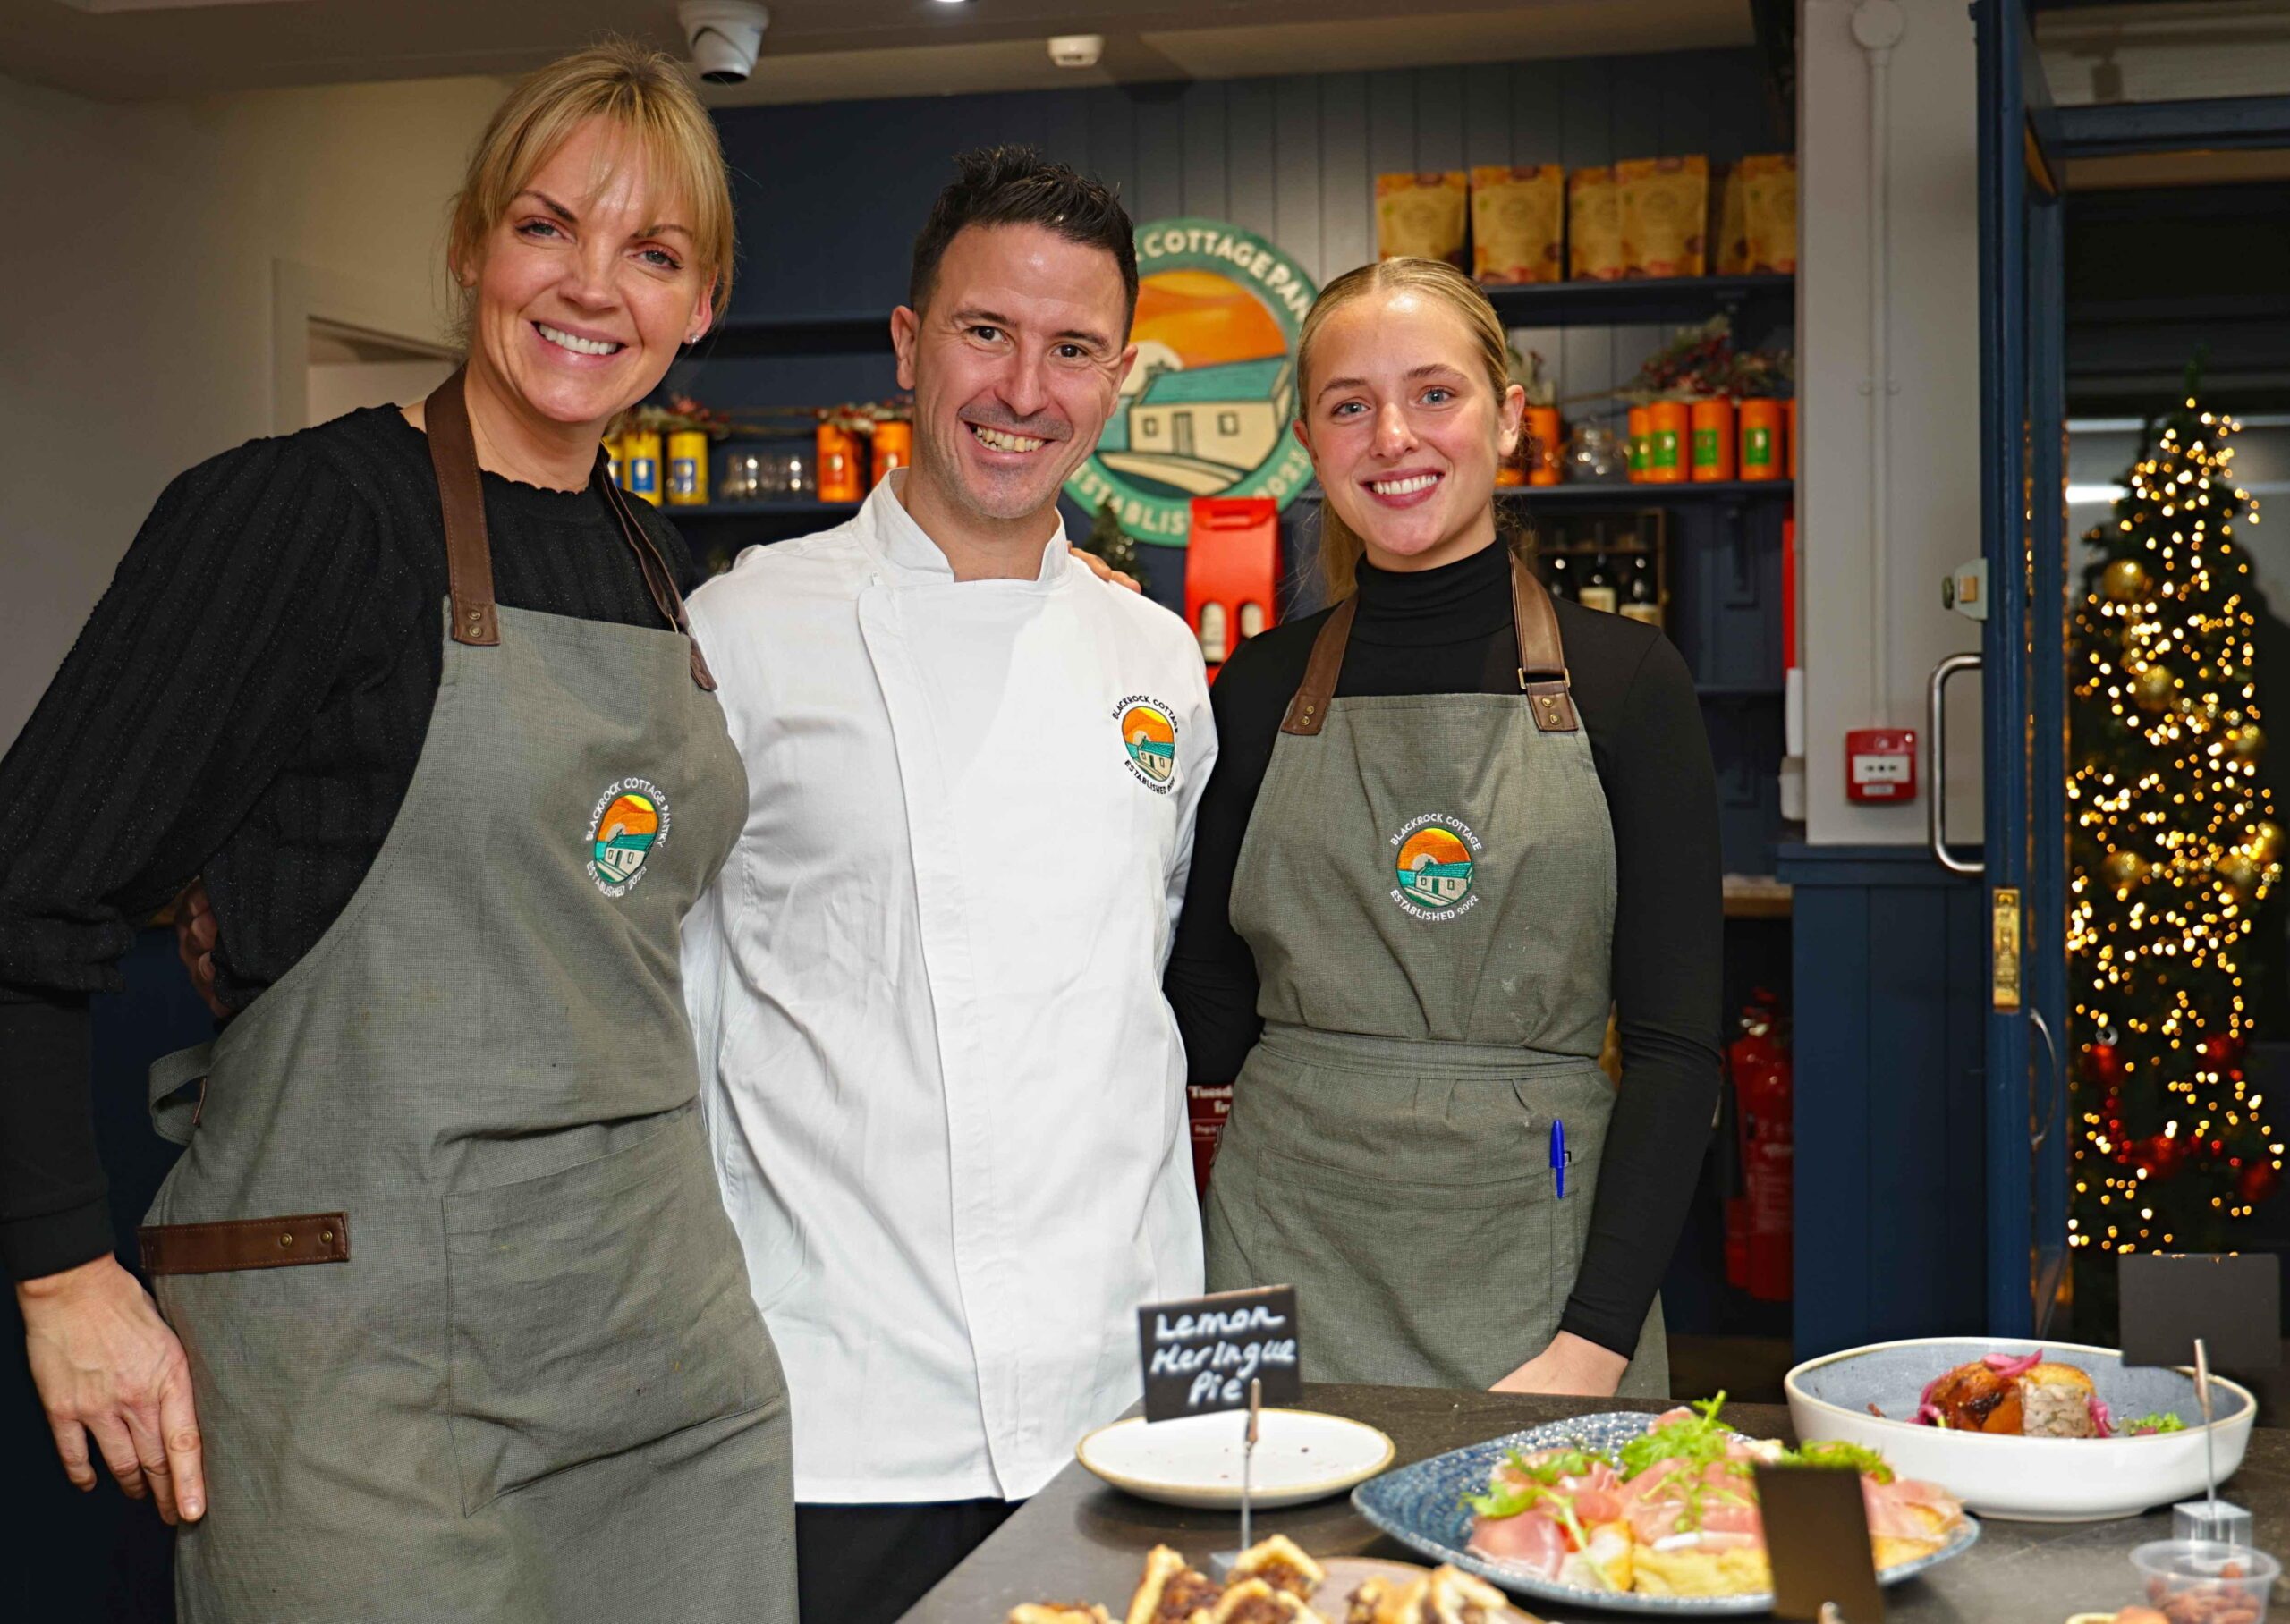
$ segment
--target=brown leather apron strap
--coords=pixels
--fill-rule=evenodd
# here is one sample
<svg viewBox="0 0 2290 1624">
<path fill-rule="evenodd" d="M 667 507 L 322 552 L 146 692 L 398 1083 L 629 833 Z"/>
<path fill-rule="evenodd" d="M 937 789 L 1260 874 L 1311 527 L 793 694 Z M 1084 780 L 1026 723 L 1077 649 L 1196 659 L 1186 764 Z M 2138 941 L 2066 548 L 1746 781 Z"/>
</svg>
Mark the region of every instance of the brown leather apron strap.
<svg viewBox="0 0 2290 1624">
<path fill-rule="evenodd" d="M 1304 677 L 1290 703 L 1281 732 L 1314 737 L 1319 733 L 1337 681 L 1357 607 L 1356 593 L 1339 605 L 1324 623 L 1313 644 Z"/>
<path fill-rule="evenodd" d="M 138 1231 L 141 1267 L 149 1275 L 199 1273 L 349 1261 L 350 1243 L 346 1213 L 332 1213 L 218 1222 L 145 1226 Z"/>
<path fill-rule="evenodd" d="M 695 636 L 691 633 L 683 596 L 667 565 L 633 512 L 630 499 L 611 478 L 609 456 L 599 447 L 595 483 L 620 522 L 623 533 L 636 554 L 653 600 L 669 623 L 686 637 L 694 681 L 704 691 L 715 691 L 717 685 Z"/>
<path fill-rule="evenodd" d="M 1532 715 L 1539 732 L 1566 732 L 1579 730 L 1579 720 L 1571 698 L 1570 681 L 1554 605 L 1548 591 L 1525 560 L 1514 552 L 1512 556 L 1512 590 L 1514 626 L 1519 655 L 1518 677 L 1521 687 L 1531 701 Z"/>
<path fill-rule="evenodd" d="M 1541 732 L 1573 732 L 1579 729 L 1556 612 L 1548 593 L 1527 562 L 1514 553 L 1511 557 L 1512 595 L 1520 687 L 1530 699 L 1533 721 Z M 1284 717 L 1281 732 L 1311 737 L 1319 734 L 1337 683 L 1357 609 L 1357 593 L 1339 605 L 1322 627 L 1314 642 L 1304 675 Z"/>
<path fill-rule="evenodd" d="M 498 645 L 499 632 L 480 473 L 465 399 L 465 368 L 457 369 L 424 402 L 425 428 L 437 482 L 447 549 L 453 634 L 457 642 L 482 646 Z M 628 507 L 627 499 L 609 477 L 609 460 L 600 445 L 591 482 L 613 513 L 637 559 L 650 596 L 670 627 L 687 637 L 694 681 L 703 690 L 713 691 L 717 686 L 689 627 L 681 595 L 663 557 Z"/>
<path fill-rule="evenodd" d="M 463 393 L 464 368 L 457 368 L 424 402 L 424 427 L 438 487 L 448 556 L 452 634 L 457 642 L 479 646 L 497 646 L 499 632 L 481 486 L 474 443 Z"/>
</svg>

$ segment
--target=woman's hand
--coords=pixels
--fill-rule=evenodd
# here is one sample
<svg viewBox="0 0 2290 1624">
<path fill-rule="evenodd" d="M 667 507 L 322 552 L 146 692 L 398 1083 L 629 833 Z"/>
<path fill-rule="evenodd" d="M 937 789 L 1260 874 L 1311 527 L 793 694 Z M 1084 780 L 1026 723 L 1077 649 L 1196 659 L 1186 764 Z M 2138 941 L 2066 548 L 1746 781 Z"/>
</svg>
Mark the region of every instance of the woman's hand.
<svg viewBox="0 0 2290 1624">
<path fill-rule="evenodd" d="M 153 1498 L 165 1522 L 196 1521 L 206 1509 L 201 1451 L 186 1356 L 146 1290 L 108 1254 L 79 1267 L 17 1283 L 30 1369 L 67 1476 L 81 1491 L 93 1490 L 97 1482 L 88 1439 L 130 1499 Z"/>
<path fill-rule="evenodd" d="M 228 1020 L 232 1011 L 216 998 L 214 954 L 219 943 L 219 928 L 202 880 L 195 880 L 177 897 L 174 908 L 178 952 L 196 992 L 218 1020 Z"/>
<path fill-rule="evenodd" d="M 1141 582 L 1127 574 L 1115 570 L 1103 559 L 1081 548 L 1069 546 L 1069 551 L 1073 557 L 1080 561 L 1101 580 L 1124 587 L 1132 591 L 1141 592 Z"/>
<path fill-rule="evenodd" d="M 1542 1351 L 1497 1383 L 1490 1391 L 1597 1396 L 1613 1396 L 1629 1363 L 1624 1357 L 1579 1336 L 1561 1331 Z"/>
</svg>

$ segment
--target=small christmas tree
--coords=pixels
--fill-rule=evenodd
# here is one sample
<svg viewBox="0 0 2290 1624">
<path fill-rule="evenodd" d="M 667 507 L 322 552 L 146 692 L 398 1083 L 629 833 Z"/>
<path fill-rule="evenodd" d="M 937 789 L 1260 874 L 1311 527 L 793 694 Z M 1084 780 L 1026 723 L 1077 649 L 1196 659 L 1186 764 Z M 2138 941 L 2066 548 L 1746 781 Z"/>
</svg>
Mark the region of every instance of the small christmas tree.
<svg viewBox="0 0 2290 1624">
<path fill-rule="evenodd" d="M 2071 633 L 2070 909 L 2067 942 L 2077 1048 L 2070 1242 L 2085 1256 L 2145 1250 L 2224 1250 L 2226 1229 L 2273 1190 L 2285 1151 L 2245 1081 L 2242 1062 L 2251 1028 L 2242 952 L 2259 902 L 2281 875 L 2282 834 L 2256 771 L 2264 745 L 2252 671 L 2255 588 L 2247 558 L 2233 540 L 2236 522 L 2258 523 L 2255 504 L 2231 482 L 2233 421 L 2198 408 L 2192 368 L 2186 398 L 2127 473 L 2111 520 L 2083 538 L 2095 550 Z"/>
</svg>

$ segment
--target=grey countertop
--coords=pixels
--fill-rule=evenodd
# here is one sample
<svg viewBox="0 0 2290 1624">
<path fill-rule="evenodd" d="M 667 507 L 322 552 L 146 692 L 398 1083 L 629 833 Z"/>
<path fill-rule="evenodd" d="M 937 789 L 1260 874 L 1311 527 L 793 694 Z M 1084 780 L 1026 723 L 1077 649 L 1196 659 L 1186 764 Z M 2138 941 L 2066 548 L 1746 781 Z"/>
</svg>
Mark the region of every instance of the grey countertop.
<svg viewBox="0 0 2290 1624">
<path fill-rule="evenodd" d="M 907 1624 L 1002 1624 L 1010 1608 L 1022 1602 L 1079 1599 L 1100 1601 L 1119 1618 L 1137 1581 L 1144 1553 L 1157 1543 L 1174 1545 L 1199 1562 L 1237 1542 L 1237 1518 L 1231 1514 L 1165 1507 L 1115 1491 L 1071 1465 L 906 1615 Z M 2127 1554 L 2137 1544 L 2171 1535 L 2165 1510 L 2135 1519 L 2056 1526 L 1983 1518 L 1982 1538 L 1967 1554 L 1887 1591 L 1887 1618 L 1896 1624 L 2059 1624 L 2077 1611 L 2108 1611 L 2140 1599 Z M 1308 1384 L 1303 1407 L 1358 1418 L 1384 1430 L 1396 1443 L 1398 1466 L 1547 1421 L 1611 1409 L 1659 1409 L 1665 1405 L 1438 1390 Z M 2277 1555 L 2290 1554 L 2290 1432 L 2260 1427 L 2226 1494 L 2256 1515 L 2255 1544 Z M 1340 1496 L 1311 1505 L 1260 1514 L 1259 1535 L 1285 1532 L 1315 1557 L 1356 1554 L 1411 1559 L 1413 1554 L 1380 1535 Z M 1726 1419 L 1750 1435 L 1791 1438 L 1787 1412 L 1780 1406 L 1727 1406 Z M 1624 1614 L 1570 1609 L 1541 1615 L 1555 1624 L 1611 1624 Z"/>
</svg>

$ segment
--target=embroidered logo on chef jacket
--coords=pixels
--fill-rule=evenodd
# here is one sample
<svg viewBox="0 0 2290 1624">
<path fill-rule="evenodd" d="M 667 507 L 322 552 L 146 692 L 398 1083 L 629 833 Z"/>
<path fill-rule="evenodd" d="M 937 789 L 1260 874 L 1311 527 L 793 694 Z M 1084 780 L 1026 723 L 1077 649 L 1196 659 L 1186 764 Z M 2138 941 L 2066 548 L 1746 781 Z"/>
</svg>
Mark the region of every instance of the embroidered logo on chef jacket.
<svg viewBox="0 0 2290 1624">
<path fill-rule="evenodd" d="M 1388 840 L 1395 853 L 1393 860 L 1395 885 L 1389 895 L 1410 917 L 1430 921 L 1451 919 L 1472 909 L 1479 899 L 1472 890 L 1476 858 L 1482 847 L 1479 837 L 1462 821 L 1442 814 L 1425 814 L 1411 820 Z"/>
<path fill-rule="evenodd" d="M 1131 774 L 1154 792 L 1166 794 L 1173 786 L 1176 764 L 1176 728 L 1167 706 L 1146 695 L 1132 695 L 1120 701 L 1114 710 Z"/>
<path fill-rule="evenodd" d="M 640 879 L 649 854 L 667 842 L 672 819 L 666 797 L 653 782 L 641 778 L 627 778 L 610 784 L 598 799 L 589 828 L 590 851 L 589 872 L 605 895 L 616 899 L 626 894 Z"/>
</svg>

